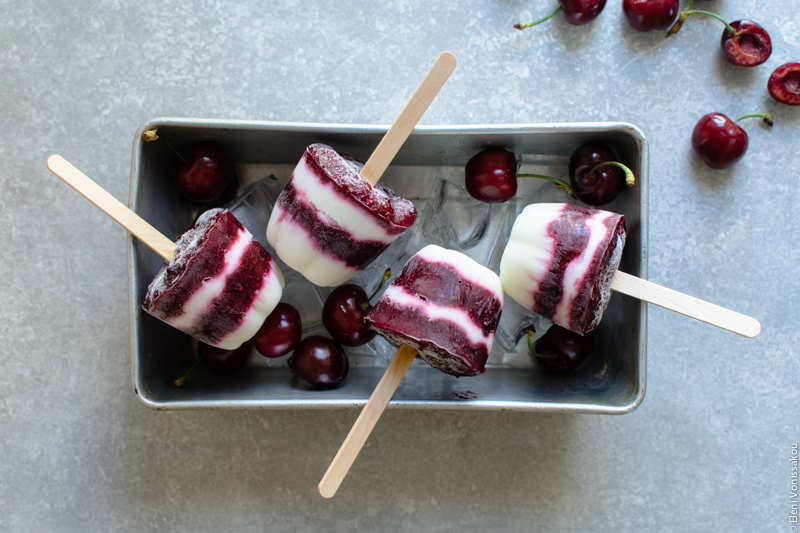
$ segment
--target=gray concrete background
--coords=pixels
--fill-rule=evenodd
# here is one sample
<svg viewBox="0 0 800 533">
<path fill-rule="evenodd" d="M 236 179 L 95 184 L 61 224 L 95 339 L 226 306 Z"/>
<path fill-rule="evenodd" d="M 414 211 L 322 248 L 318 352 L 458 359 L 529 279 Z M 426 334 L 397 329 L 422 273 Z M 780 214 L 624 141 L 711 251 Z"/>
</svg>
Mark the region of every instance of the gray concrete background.
<svg viewBox="0 0 800 533">
<path fill-rule="evenodd" d="M 798 352 L 800 229 L 797 219 L 800 155 L 800 109 L 776 105 L 767 94 L 766 80 L 777 65 L 800 58 L 800 23 L 794 0 L 705 2 L 729 20 L 750 17 L 771 33 L 775 52 L 766 64 L 752 69 L 735 68 L 722 58 L 718 44 L 722 26 L 712 19 L 691 18 L 675 38 L 629 29 L 616 0 L 590 26 L 571 27 L 559 17 L 540 27 L 517 33 L 510 25 L 548 12 L 556 2 L 491 1 L 487 2 L 255 1 L 1 1 L 0 29 L 0 415 L 0 529 L 6 531 L 168 530 L 293 531 L 789 531 L 790 447 L 800 439 Z M 437 53 L 454 51 L 460 65 L 421 122 L 427 124 L 628 121 L 640 126 L 650 142 L 650 279 L 759 318 L 765 330 L 756 340 L 745 339 L 650 306 L 647 396 L 638 411 L 622 416 L 416 411 L 387 411 L 334 501 L 323 501 L 314 487 L 356 417 L 357 411 L 153 412 L 142 406 L 131 391 L 125 232 L 45 170 L 46 156 L 59 152 L 120 199 L 127 199 L 133 133 L 145 121 L 158 116 L 390 124 Z M 713 110 L 736 116 L 753 111 L 773 112 L 774 129 L 749 121 L 750 147 L 745 159 L 728 171 L 711 171 L 691 153 L 689 138 L 696 119 Z"/>
</svg>

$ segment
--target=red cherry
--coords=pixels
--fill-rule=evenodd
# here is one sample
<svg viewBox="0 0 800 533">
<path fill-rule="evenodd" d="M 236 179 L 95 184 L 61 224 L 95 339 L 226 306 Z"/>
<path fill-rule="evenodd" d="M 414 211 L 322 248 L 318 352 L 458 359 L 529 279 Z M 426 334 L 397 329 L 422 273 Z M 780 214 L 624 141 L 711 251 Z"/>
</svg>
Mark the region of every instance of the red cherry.
<svg viewBox="0 0 800 533">
<path fill-rule="evenodd" d="M 575 25 L 582 25 L 592 21 L 598 16 L 605 6 L 607 0 L 559 0 L 564 12 L 566 21 L 570 24 Z"/>
<path fill-rule="evenodd" d="M 253 343 L 249 341 L 242 344 L 240 347 L 233 350 L 226 350 L 219 348 L 210 346 L 200 343 L 198 350 L 201 355 L 201 364 L 213 372 L 219 374 L 228 374 L 234 372 L 244 366 L 248 356 L 252 349 Z"/>
<path fill-rule="evenodd" d="M 359 286 L 352 284 L 345 284 L 334 289 L 325 301 L 322 312 L 322 321 L 324 326 L 334 339 L 344 346 L 360 346 L 370 341 L 376 336 L 376 332 L 367 328 L 364 318 L 371 308 L 365 291 Z"/>
<path fill-rule="evenodd" d="M 742 20 L 729 23 L 735 32 L 733 36 L 727 28 L 723 32 L 721 39 L 721 47 L 726 58 L 736 65 L 747 67 L 757 66 L 765 62 L 771 54 L 772 49 L 771 40 L 768 34 L 760 25 L 748 20 Z"/>
<path fill-rule="evenodd" d="M 301 339 L 302 329 L 301 318 L 298 310 L 293 306 L 284 302 L 280 302 L 265 320 L 253 339 L 255 347 L 259 353 L 268 358 L 275 358 L 280 357 L 294 350 Z"/>
<path fill-rule="evenodd" d="M 552 325 L 536 342 L 534 347 L 531 347 L 532 332 L 530 333 L 528 342 L 530 351 L 545 370 L 552 373 L 565 373 L 577 369 L 589 356 L 594 346 L 594 334 L 590 332 L 583 336 L 556 325 Z"/>
<path fill-rule="evenodd" d="M 736 123 L 745 118 L 758 117 L 772 127 L 772 118 L 769 114 L 761 113 L 746 114 L 733 121 L 723 114 L 717 113 L 710 113 L 703 116 L 694 127 L 691 140 L 693 149 L 710 168 L 723 169 L 730 167 L 742 158 L 748 148 L 748 134 Z"/>
<path fill-rule="evenodd" d="M 198 142 L 191 146 L 189 156 L 185 164 L 178 168 L 173 175 L 173 180 L 179 192 L 190 200 L 201 203 L 208 202 L 220 196 L 233 179 L 234 175 L 233 166 L 224 152 L 211 142 Z"/>
<path fill-rule="evenodd" d="M 537 25 L 555 16 L 559 13 L 563 11 L 566 22 L 572 25 L 581 25 L 589 23 L 598 16 L 605 6 L 607 0 L 559 0 L 559 6 L 555 11 L 548 15 L 532 22 L 515 24 L 514 28 L 520 30 Z"/>
<path fill-rule="evenodd" d="M 669 28 L 673 21 L 674 21 L 679 9 L 679 0 L 623 0 L 622 8 L 625 16 L 629 24 L 635 29 L 640 31 L 663 30 Z"/>
<path fill-rule="evenodd" d="M 768 81 L 768 90 L 770 95 L 777 101 L 784 104 L 792 106 L 800 105 L 800 62 L 791 62 L 779 66 L 771 75 Z"/>
<path fill-rule="evenodd" d="M 345 379 L 349 371 L 349 360 L 343 349 L 336 341 L 322 336 L 315 335 L 303 339 L 296 348 L 289 361 L 292 372 L 299 378 L 319 388 L 330 388 L 341 384 Z"/>
<path fill-rule="evenodd" d="M 748 137 L 746 132 L 739 126 L 725 115 L 718 113 L 710 113 L 703 116 L 697 123 L 693 131 L 691 140 L 694 150 L 710 168 L 721 169 L 730 167 L 742 158 L 748 146 Z"/>
<path fill-rule="evenodd" d="M 515 154 L 499 147 L 493 147 L 484 150 L 473 156 L 467 163 L 465 167 L 465 187 L 468 193 L 475 199 L 488 203 L 500 203 L 508 201 L 516 194 L 517 188 L 516 172 L 517 166 Z"/>
<path fill-rule="evenodd" d="M 568 168 L 570 184 L 576 197 L 587 205 L 601 206 L 611 202 L 620 194 L 626 183 L 631 187 L 634 183 L 634 176 L 626 166 L 619 164 L 613 150 L 605 144 L 597 142 L 587 142 L 575 149 L 571 155 Z M 613 163 L 615 164 L 604 165 L 592 171 L 595 167 L 605 163 Z"/>
</svg>

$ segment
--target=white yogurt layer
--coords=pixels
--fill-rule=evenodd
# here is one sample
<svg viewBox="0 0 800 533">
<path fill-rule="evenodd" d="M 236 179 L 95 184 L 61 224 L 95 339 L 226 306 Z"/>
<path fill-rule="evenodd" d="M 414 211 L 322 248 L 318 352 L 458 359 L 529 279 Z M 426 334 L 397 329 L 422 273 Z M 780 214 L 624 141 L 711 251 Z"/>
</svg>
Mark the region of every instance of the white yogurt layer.
<svg viewBox="0 0 800 533">
<path fill-rule="evenodd" d="M 548 233 L 548 226 L 560 217 L 564 204 L 531 204 L 525 208 L 515 221 L 500 263 L 500 272 L 499 276 L 504 292 L 527 309 L 532 309 L 534 305 L 534 297 L 539 291 L 540 284 L 548 272 L 555 252 L 555 245 Z"/>
<path fill-rule="evenodd" d="M 276 204 L 272 212 L 267 228 L 267 239 L 278 255 L 288 266 L 299 272 L 315 285 L 322 286 L 338 286 L 354 276 L 361 270 L 349 266 L 343 261 L 323 252 L 318 246 L 316 241 L 310 237 L 305 228 L 294 222 L 292 215 Z"/>
</svg>

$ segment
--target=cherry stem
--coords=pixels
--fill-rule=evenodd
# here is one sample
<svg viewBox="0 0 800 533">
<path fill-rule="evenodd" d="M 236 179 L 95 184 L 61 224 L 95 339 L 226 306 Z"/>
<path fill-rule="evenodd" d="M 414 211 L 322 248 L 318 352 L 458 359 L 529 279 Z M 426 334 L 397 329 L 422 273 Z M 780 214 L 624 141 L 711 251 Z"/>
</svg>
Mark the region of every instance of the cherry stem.
<svg viewBox="0 0 800 533">
<path fill-rule="evenodd" d="M 159 139 L 160 138 L 157 134 L 157 128 L 143 131 L 142 138 L 144 142 L 151 142 Z M 185 165 L 188 165 L 188 161 L 184 158 L 182 154 L 176 150 L 172 144 L 164 137 L 163 141 L 175 154 Z"/>
<path fill-rule="evenodd" d="M 522 30 L 531 27 L 535 26 L 552 18 L 562 11 L 563 11 L 563 7 L 560 5 L 553 13 L 535 21 L 527 23 L 518 23 L 513 26 L 515 29 Z"/>
<path fill-rule="evenodd" d="M 709 17 L 713 17 L 724 24 L 728 31 L 732 35 L 736 35 L 736 30 L 723 18 L 716 14 L 712 13 L 708 11 L 704 11 L 700 9 L 684 9 L 681 13 L 681 19 L 686 20 L 691 15 L 708 15 Z"/>
<path fill-rule="evenodd" d="M 773 126 L 773 119 L 770 113 L 750 113 L 741 116 L 734 121 L 736 123 L 743 119 L 748 118 L 760 118 L 767 124 L 771 127 Z"/>
<path fill-rule="evenodd" d="M 586 180 L 593 180 L 593 173 L 598 169 L 605 166 L 615 166 L 623 170 L 625 174 L 626 185 L 630 187 L 634 186 L 635 182 L 635 177 L 632 171 L 628 167 L 621 163 L 614 161 L 609 161 L 600 163 L 591 169 L 588 174 Z"/>
<path fill-rule="evenodd" d="M 368 299 L 367 302 L 362 303 L 361 305 L 364 310 L 368 309 L 370 302 L 377 294 L 385 284 L 391 276 L 391 269 L 387 268 L 385 271 L 382 279 L 378 286 L 372 294 Z"/>
<path fill-rule="evenodd" d="M 163 139 L 164 142 L 177 156 L 185 165 L 188 165 L 188 161 L 183 157 L 166 138 Z"/>
<path fill-rule="evenodd" d="M 535 335 L 535 330 L 532 326 L 531 328 L 527 330 L 527 343 L 529 351 L 531 354 L 539 358 L 554 358 L 558 356 L 554 354 L 546 355 L 539 354 L 535 351 L 532 340 Z"/>
<path fill-rule="evenodd" d="M 563 181 L 548 176 L 536 174 L 516 174 L 516 178 L 537 178 L 546 180 L 554 183 L 557 188 L 565 191 L 571 198 L 576 199 L 574 192 L 571 186 Z"/>
<path fill-rule="evenodd" d="M 177 379 L 170 385 L 172 388 L 176 388 L 181 387 L 188 378 L 195 370 L 199 365 L 209 346 L 205 345 L 203 351 L 199 354 L 198 358 L 185 374 L 184 373 L 181 377 Z"/>
</svg>

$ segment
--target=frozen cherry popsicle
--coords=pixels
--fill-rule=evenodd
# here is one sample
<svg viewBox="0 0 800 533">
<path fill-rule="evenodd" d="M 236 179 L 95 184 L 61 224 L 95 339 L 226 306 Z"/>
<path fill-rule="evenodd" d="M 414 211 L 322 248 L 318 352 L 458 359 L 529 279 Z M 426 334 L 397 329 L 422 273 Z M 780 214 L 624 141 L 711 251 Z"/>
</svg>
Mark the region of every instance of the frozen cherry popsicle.
<svg viewBox="0 0 800 533">
<path fill-rule="evenodd" d="M 626 238 L 624 216 L 615 213 L 567 204 L 531 204 L 516 219 L 500 263 L 500 278 L 504 291 L 523 306 L 565 328 L 582 335 L 598 326 L 613 290 L 668 309 L 746 337 L 755 337 L 762 330 L 758 320 L 622 272 L 618 269 Z"/>
<path fill-rule="evenodd" d="M 174 243 L 60 156 L 54 154 L 46 161 L 49 169 L 167 261 L 148 288 L 143 307 L 150 314 L 210 345 L 231 350 L 237 348 L 252 337 L 280 300 L 284 284 L 283 275 L 270 255 L 228 210 L 212 209 L 200 217 L 195 227 L 186 232 Z"/>
<path fill-rule="evenodd" d="M 527 206 L 515 221 L 500 263 L 500 278 L 505 292 L 523 306 L 565 328 L 581 335 L 598 327 L 611 295 L 611 283 L 619 265 L 626 238 L 624 215 L 563 203 L 540 203 Z"/>
<path fill-rule="evenodd" d="M 267 239 L 282 260 L 318 286 L 335 286 L 343 283 L 365 268 L 406 229 L 414 223 L 416 212 L 411 202 L 396 196 L 387 187 L 375 185 L 456 66 L 455 55 L 444 51 L 437 59 L 402 111 L 363 166 L 322 144 L 313 144 L 307 148 L 276 203 L 268 224 Z"/>
<path fill-rule="evenodd" d="M 312 283 L 322 286 L 335 286 L 345 282 L 362 270 L 402 233 L 414 223 L 416 212 L 412 202 L 397 196 L 381 184 L 374 186 L 359 176 L 361 165 L 323 144 L 314 144 L 307 147 L 285 188 L 279 196 L 270 218 L 267 230 L 268 241 L 287 265 L 300 272 Z"/>
<path fill-rule="evenodd" d="M 457 377 L 477 375 L 485 371 L 485 364 L 491 349 L 503 306 L 502 301 L 503 295 L 500 280 L 495 273 L 463 254 L 434 245 L 429 245 L 421 250 L 408 261 L 400 274 L 377 301 L 365 319 L 368 326 L 395 345 L 408 345 L 415 349 L 420 357 L 433 367 L 443 372 Z"/>
<path fill-rule="evenodd" d="M 153 316 L 207 344 L 231 351 L 254 336 L 266 318 L 280 300 L 284 283 L 282 274 L 271 256 L 228 210 L 214 209 L 202 214 L 194 227 L 183 234 L 176 240 L 176 249 L 172 260 L 159 271 L 148 288 L 142 308 Z"/>
<path fill-rule="evenodd" d="M 478 375 L 483 372 L 503 308 L 502 289 L 498 276 L 465 255 L 430 244 L 421 250 L 408 261 L 398 277 L 378 300 L 365 319 L 369 327 L 400 347 L 368 401 L 318 486 L 319 494 L 326 498 L 333 497 L 415 357 L 419 355 L 434 368 L 457 377 Z"/>
</svg>

